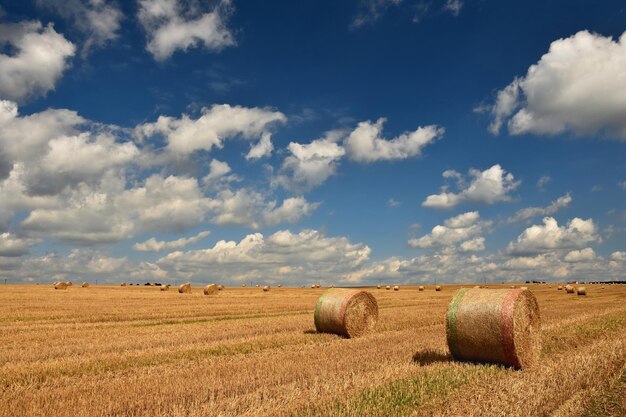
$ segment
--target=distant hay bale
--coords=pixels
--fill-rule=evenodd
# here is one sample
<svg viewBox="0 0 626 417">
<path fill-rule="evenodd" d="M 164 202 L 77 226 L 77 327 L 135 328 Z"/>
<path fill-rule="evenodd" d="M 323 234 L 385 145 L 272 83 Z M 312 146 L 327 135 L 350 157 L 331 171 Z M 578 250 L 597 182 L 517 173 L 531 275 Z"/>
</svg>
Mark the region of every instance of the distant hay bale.
<svg viewBox="0 0 626 417">
<path fill-rule="evenodd" d="M 57 289 L 64 290 L 68 288 L 68 286 L 66 282 L 55 282 L 54 285 L 54 289 L 57 290 Z"/>
<path fill-rule="evenodd" d="M 570 285 L 566 285 L 565 287 L 566 293 L 571 294 L 575 293 L 575 289 L 574 287 Z"/>
<path fill-rule="evenodd" d="M 577 295 L 581 296 L 585 296 L 586 294 L 586 287 L 582 286 L 577 288 Z"/>
<path fill-rule="evenodd" d="M 313 289 L 317 287 L 316 286 L 315 284 L 311 284 L 311 288 Z"/>
<path fill-rule="evenodd" d="M 381 289 L 381 285 L 379 285 L 381 284 L 377 285 L 377 289 Z"/>
<path fill-rule="evenodd" d="M 399 287 L 398 286 L 394 286 L 393 290 L 395 291 L 399 291 Z"/>
<path fill-rule="evenodd" d="M 160 291 L 168 291 L 169 289 L 169 285 L 164 285 L 166 286 L 161 286 L 160 289 Z"/>
<path fill-rule="evenodd" d="M 263 289 L 264 292 L 266 292 L 270 290 L 270 286 L 264 286 Z"/>
<path fill-rule="evenodd" d="M 217 285 L 213 284 L 208 284 L 203 290 L 204 295 L 209 295 L 217 293 L 219 291 L 219 287 Z"/>
<path fill-rule="evenodd" d="M 255 287 L 258 288 L 259 286 L 259 284 L 256 284 Z"/>
<path fill-rule="evenodd" d="M 278 284 L 277 287 L 280 288 L 282 287 L 282 284 Z"/>
<path fill-rule="evenodd" d="M 69 286 L 73 286 L 73 283 L 70 281 L 66 281 L 66 284 Z"/>
<path fill-rule="evenodd" d="M 391 288 L 392 287 L 388 285 L 384 288 L 387 290 L 390 290 Z"/>
<path fill-rule="evenodd" d="M 439 285 L 436 285 L 435 287 L 435 291 L 441 291 L 442 289 L 443 288 Z"/>
<path fill-rule="evenodd" d="M 125 287 L 128 285 L 124 282 L 120 284 L 120 286 Z"/>
<path fill-rule="evenodd" d="M 446 319 L 446 331 L 448 345 L 453 357 L 458 360 L 495 363 L 506 365 L 518 369 L 524 369 L 536 363 L 541 349 L 539 307 L 535 297 L 530 290 L 514 289 L 489 289 L 463 288 L 456 293 L 448 308 Z"/>
<path fill-rule="evenodd" d="M 190 283 L 184 283 L 186 284 L 181 284 L 178 289 L 178 292 L 182 294 L 183 293 L 191 294 L 191 287 Z"/>
<path fill-rule="evenodd" d="M 83 282 L 81 286 L 81 287 L 86 288 L 90 285 L 89 284 L 88 282 Z"/>
<path fill-rule="evenodd" d="M 523 286 L 519 288 L 523 290 L 528 290 L 528 287 L 524 286 Z"/>
<path fill-rule="evenodd" d="M 224 285 L 217 285 L 217 289 L 218 291 L 222 291 L 224 289 Z"/>
<path fill-rule="evenodd" d="M 322 286 L 320 284 L 316 284 L 316 288 L 320 288 Z"/>
<path fill-rule="evenodd" d="M 562 284 L 561 286 L 560 284 L 557 288 L 557 290 L 562 290 L 563 288 Z"/>
<path fill-rule="evenodd" d="M 246 287 L 246 284 L 243 284 L 240 286 L 245 287 Z"/>
<path fill-rule="evenodd" d="M 418 289 L 420 291 L 424 291 L 424 286 L 419 286 Z"/>
<path fill-rule="evenodd" d="M 349 338 L 361 336 L 373 330 L 378 320 L 378 306 L 376 300 L 372 294 L 365 291 L 350 289 L 342 289 L 338 288 L 328 290 L 318 299 L 315 310 L 314 317 L 315 326 L 318 332 L 331 333 L 341 335 Z"/>
</svg>

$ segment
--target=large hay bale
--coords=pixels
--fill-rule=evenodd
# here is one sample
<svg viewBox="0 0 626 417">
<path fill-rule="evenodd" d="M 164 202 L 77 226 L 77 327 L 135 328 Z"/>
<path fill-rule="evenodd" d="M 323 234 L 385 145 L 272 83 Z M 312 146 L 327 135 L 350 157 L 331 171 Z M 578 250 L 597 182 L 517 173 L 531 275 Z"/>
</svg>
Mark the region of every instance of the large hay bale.
<svg viewBox="0 0 626 417">
<path fill-rule="evenodd" d="M 418 289 L 420 291 L 424 291 L 424 286 L 419 286 Z"/>
<path fill-rule="evenodd" d="M 161 286 L 160 289 L 160 291 L 168 291 L 170 286 L 168 285 L 164 285 L 166 286 Z"/>
<path fill-rule="evenodd" d="M 379 285 L 381 284 L 377 285 L 377 289 L 381 289 L 381 285 Z"/>
<path fill-rule="evenodd" d="M 561 286 L 560 284 L 557 288 L 557 290 L 562 290 L 563 288 L 562 284 Z"/>
<path fill-rule="evenodd" d="M 315 284 L 311 284 L 311 288 L 313 289 L 317 287 L 316 286 Z"/>
<path fill-rule="evenodd" d="M 497 363 L 521 369 L 531 366 L 538 360 L 541 345 L 540 336 L 540 320 L 539 307 L 535 297 L 530 290 L 514 289 L 489 289 L 463 288 L 456 293 L 448 308 L 446 319 L 447 342 L 453 357 L 458 360 Z"/>
<path fill-rule="evenodd" d="M 393 289 L 395 291 L 399 291 L 399 286 L 394 286 Z"/>
<path fill-rule="evenodd" d="M 218 292 L 219 291 L 219 287 L 215 284 L 208 284 L 203 290 L 204 295 L 210 295 Z"/>
<path fill-rule="evenodd" d="M 178 292 L 182 294 L 183 293 L 191 294 L 191 287 L 190 283 L 184 283 L 186 284 L 181 284 L 178 289 Z"/>
<path fill-rule="evenodd" d="M 391 288 L 392 287 L 388 285 L 384 288 L 387 290 L 390 290 Z"/>
<path fill-rule="evenodd" d="M 332 333 L 341 335 L 349 338 L 363 335 L 371 331 L 375 326 L 378 319 L 378 306 L 376 300 L 372 294 L 368 292 L 359 290 L 337 288 L 328 290 L 318 299 L 315 310 L 314 317 L 315 326 L 318 332 Z"/>
<path fill-rule="evenodd" d="M 586 295 L 586 287 L 582 286 L 577 288 L 577 295 L 584 296 Z"/>
<path fill-rule="evenodd" d="M 68 286 L 66 282 L 55 282 L 54 284 L 54 288 L 55 290 L 59 289 L 64 290 L 68 288 Z"/>
<path fill-rule="evenodd" d="M 435 287 L 435 291 L 441 291 L 442 289 L 440 285 L 436 285 Z"/>
<path fill-rule="evenodd" d="M 81 287 L 86 288 L 90 285 L 89 284 L 88 282 L 83 282 L 81 286 Z"/>
<path fill-rule="evenodd" d="M 263 289 L 264 292 L 266 292 L 270 290 L 270 286 L 264 286 Z"/>
<path fill-rule="evenodd" d="M 566 285 L 565 287 L 566 293 L 571 294 L 575 293 L 575 289 L 574 287 L 570 285 Z"/>
</svg>

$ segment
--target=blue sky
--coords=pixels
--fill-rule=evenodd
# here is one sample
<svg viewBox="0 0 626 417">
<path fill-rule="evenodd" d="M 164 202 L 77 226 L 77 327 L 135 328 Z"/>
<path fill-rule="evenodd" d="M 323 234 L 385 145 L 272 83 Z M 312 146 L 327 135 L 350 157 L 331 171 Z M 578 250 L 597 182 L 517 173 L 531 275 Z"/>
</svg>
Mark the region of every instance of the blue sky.
<svg viewBox="0 0 626 417">
<path fill-rule="evenodd" d="M 129 0 L 4 0 L 0 18 L 0 276 L 15 282 L 48 282 L 59 279 L 142 282 L 219 282 L 236 285 L 246 282 L 299 285 L 317 282 L 344 284 L 541 280 L 618 279 L 626 272 L 626 7 L 622 1 L 501 2 L 486 0 L 362 0 L 341 2 Z"/>
</svg>

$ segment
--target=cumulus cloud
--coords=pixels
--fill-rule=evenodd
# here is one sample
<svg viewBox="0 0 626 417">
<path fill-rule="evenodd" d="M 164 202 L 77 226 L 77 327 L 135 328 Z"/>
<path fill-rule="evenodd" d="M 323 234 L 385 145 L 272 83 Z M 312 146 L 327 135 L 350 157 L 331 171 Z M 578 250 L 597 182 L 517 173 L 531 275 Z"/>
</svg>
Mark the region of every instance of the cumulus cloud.
<svg viewBox="0 0 626 417">
<path fill-rule="evenodd" d="M 510 217 L 507 221 L 509 223 L 513 223 L 528 220 L 538 216 L 544 216 L 551 215 L 555 213 L 561 209 L 568 207 L 572 200 L 572 198 L 568 192 L 567 194 L 560 197 L 553 201 L 546 207 L 530 207 L 519 210 L 514 216 Z"/>
<path fill-rule="evenodd" d="M 403 0 L 359 0 L 359 9 L 351 24 L 351 28 L 358 28 L 367 24 L 372 23 L 379 19 L 390 7 L 399 5 Z"/>
<path fill-rule="evenodd" d="M 585 220 L 578 218 L 571 219 L 566 226 L 559 226 L 556 220 L 550 216 L 543 219 L 543 225 L 534 225 L 528 228 L 513 241 L 509 244 L 508 249 L 509 253 L 513 255 L 527 255 L 538 254 L 558 250 L 580 248 L 591 242 L 595 242 L 599 240 L 597 232 L 597 228 L 592 219 Z"/>
<path fill-rule="evenodd" d="M 173 252 L 160 259 L 157 263 L 163 269 L 179 273 L 187 273 L 191 276 L 206 275 L 228 276 L 233 281 L 245 281 L 249 279 L 274 280 L 279 270 L 282 275 L 297 271 L 299 280 L 304 281 L 324 278 L 338 280 L 345 274 L 361 266 L 368 260 L 371 251 L 369 247 L 361 243 L 352 244 L 346 237 L 328 237 L 318 231 L 307 229 L 295 234 L 288 230 L 281 230 L 267 237 L 260 233 L 251 234 L 238 241 L 219 241 L 212 248 L 182 252 Z"/>
<path fill-rule="evenodd" d="M 155 238 L 151 238 L 143 242 L 138 242 L 133 245 L 133 249 L 146 252 L 156 252 L 178 250 L 183 248 L 188 245 L 196 243 L 210 235 L 210 231 L 203 231 L 194 236 L 179 239 L 171 241 L 157 241 Z"/>
<path fill-rule="evenodd" d="M 510 193 L 516 189 L 520 185 L 520 181 L 515 181 L 513 174 L 509 173 L 498 164 L 484 171 L 474 169 L 470 169 L 469 173 L 472 178 L 471 182 L 465 186 L 464 177 L 455 171 L 449 170 L 444 172 L 444 178 L 456 178 L 459 192 L 455 193 L 446 191 L 447 187 L 439 194 L 431 195 L 427 197 L 421 206 L 441 209 L 445 209 L 453 207 L 463 202 L 470 202 L 486 204 L 493 204 L 497 202 L 511 200 Z M 462 181 L 459 183 L 459 175 Z"/>
<path fill-rule="evenodd" d="M 164 116 L 159 116 L 156 122 L 143 124 L 136 127 L 135 131 L 136 137 L 140 140 L 162 134 L 167 139 L 167 150 L 176 155 L 184 156 L 200 150 L 210 151 L 213 147 L 222 148 L 225 140 L 240 136 L 246 139 L 253 139 L 267 133 L 271 125 L 275 123 L 284 123 L 287 119 L 283 113 L 266 108 L 249 108 L 224 104 L 201 109 L 202 116 L 194 120 L 184 113 L 180 119 Z"/>
<path fill-rule="evenodd" d="M 82 34 L 85 38 L 82 49 L 84 55 L 93 47 L 101 47 L 107 43 L 117 38 L 123 16 L 122 12 L 114 1 L 102 0 L 37 0 L 36 3 L 38 7 L 47 9 L 53 11 L 64 19 L 70 21 L 74 28 Z"/>
<path fill-rule="evenodd" d="M 444 247 L 453 247 L 457 244 L 462 242 L 460 249 L 465 252 L 476 251 L 484 249 L 484 238 L 476 236 L 482 233 L 490 224 L 490 222 L 481 221 L 479 212 L 473 211 L 461 214 L 445 220 L 443 225 L 437 225 L 432 229 L 430 233 L 419 238 L 415 238 L 408 241 L 409 246 L 420 249 Z"/>
<path fill-rule="evenodd" d="M 236 175 L 231 173 L 232 171 L 231 167 L 225 162 L 214 159 L 209 163 L 209 173 L 203 178 L 203 182 L 207 187 L 217 189 L 227 187 L 232 182 L 238 181 L 241 179 Z"/>
<path fill-rule="evenodd" d="M 33 97 L 43 96 L 55 88 L 56 84 L 69 65 L 68 61 L 75 53 L 75 46 L 61 35 L 55 31 L 52 25 L 43 26 L 39 21 L 12 24 L 0 24 L 0 46 L 4 50 L 7 46 L 15 52 L 8 54 L 0 54 L 0 96 L 14 101 L 21 102 Z"/>
<path fill-rule="evenodd" d="M 197 3 L 190 3 L 180 0 L 139 0 L 139 20 L 147 34 L 148 42 L 146 49 L 159 61 L 167 60 L 176 50 L 186 51 L 201 45 L 211 51 L 218 51 L 236 44 L 235 39 L 226 21 L 232 7 L 230 0 L 222 0 L 210 11 L 202 12 Z"/>
<path fill-rule="evenodd" d="M 624 251 L 615 251 L 610 255 L 610 259 L 614 261 L 626 261 L 626 252 Z"/>
<path fill-rule="evenodd" d="M 0 233 L 0 257 L 17 257 L 28 254 L 31 246 L 38 242 L 37 240 L 21 238 L 14 235 L 10 233 Z"/>
<path fill-rule="evenodd" d="M 596 254 L 592 248 L 587 248 L 580 250 L 573 250 L 567 253 L 564 258 L 565 262 L 573 263 L 584 262 L 588 262 L 592 261 L 596 258 Z"/>
<path fill-rule="evenodd" d="M 553 41 L 548 52 L 535 64 L 530 66 L 526 75 L 515 79 L 505 88 L 498 92 L 496 102 L 491 108 L 493 119 L 488 129 L 496 135 L 505 123 L 509 132 L 514 135 L 531 133 L 541 135 L 552 135 L 570 131 L 578 135 L 592 135 L 599 132 L 605 133 L 610 137 L 626 140 L 626 79 L 623 75 L 623 70 L 626 66 L 626 32 L 617 40 L 587 31 L 581 31 L 570 37 Z"/>
<path fill-rule="evenodd" d="M 385 118 L 379 118 L 375 124 L 370 121 L 366 121 L 359 123 L 356 129 L 351 132 L 344 142 L 344 146 L 350 159 L 359 162 L 372 162 L 382 160 L 391 160 L 404 159 L 420 155 L 423 148 L 443 136 L 445 130 L 443 128 L 433 125 L 418 128 L 414 131 L 404 133 L 393 139 L 388 140 L 381 137 L 382 127 L 386 120 Z"/>
<path fill-rule="evenodd" d="M 271 134 L 267 132 L 262 134 L 261 138 L 258 143 L 252 146 L 246 157 L 247 160 L 254 159 L 259 159 L 265 157 L 270 156 L 274 148 L 271 139 Z"/>
<path fill-rule="evenodd" d="M 345 150 L 337 143 L 343 135 L 343 131 L 328 131 L 323 138 L 314 140 L 308 144 L 303 144 L 291 142 L 288 147 L 291 154 L 284 159 L 280 173 L 273 181 L 287 189 L 300 191 L 309 190 L 323 183 L 328 178 L 336 173 L 339 161 L 345 154 Z"/>
</svg>

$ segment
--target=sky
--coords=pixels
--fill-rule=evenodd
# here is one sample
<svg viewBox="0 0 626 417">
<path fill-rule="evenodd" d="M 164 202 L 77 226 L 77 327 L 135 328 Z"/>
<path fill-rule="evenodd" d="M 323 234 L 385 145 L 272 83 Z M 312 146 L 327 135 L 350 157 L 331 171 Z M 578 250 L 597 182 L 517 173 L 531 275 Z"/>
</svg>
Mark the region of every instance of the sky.
<svg viewBox="0 0 626 417">
<path fill-rule="evenodd" d="M 346 285 L 595 280 L 623 279 L 626 274 L 626 4 L 621 0 L 524 1 L 466 0 L 241 1 L 235 0 L 1 0 L 0 5 L 0 278 L 13 283 L 45 283 L 68 280 L 108 283 L 131 282 L 309 285 L 313 283 Z"/>
</svg>

